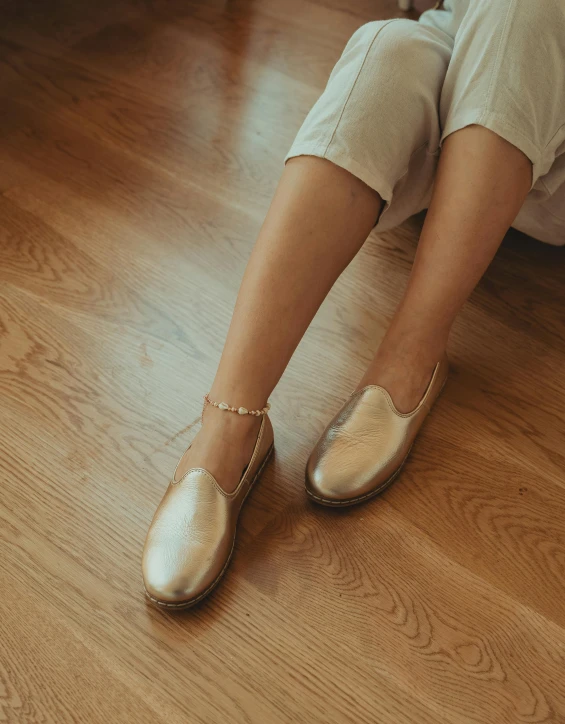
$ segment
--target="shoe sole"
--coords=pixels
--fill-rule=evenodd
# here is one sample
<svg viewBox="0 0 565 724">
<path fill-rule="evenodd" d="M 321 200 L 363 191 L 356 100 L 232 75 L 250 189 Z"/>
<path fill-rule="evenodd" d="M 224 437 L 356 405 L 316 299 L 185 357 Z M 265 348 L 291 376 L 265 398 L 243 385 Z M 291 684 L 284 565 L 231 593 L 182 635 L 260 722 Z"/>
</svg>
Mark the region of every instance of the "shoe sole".
<svg viewBox="0 0 565 724">
<path fill-rule="evenodd" d="M 349 507 L 368 500 L 383 492 L 395 481 L 405 464 L 412 449 L 412 445 L 400 465 L 390 477 L 383 483 L 369 493 L 355 498 L 339 501 L 318 497 L 306 489 L 306 493 L 309 499 L 318 504 L 328 507 Z"/>
<path fill-rule="evenodd" d="M 358 497 L 339 501 L 318 497 L 306 489 L 306 494 L 311 501 L 326 507 L 349 507 L 368 500 L 378 495 L 386 490 L 396 479 L 402 470 L 406 462 L 415 443 L 415 439 L 409 449 L 399 466 L 387 480 L 369 493 Z M 438 400 L 442 394 L 448 378 L 446 377 L 440 389 L 432 407 L 426 418 L 428 420 Z"/>
<path fill-rule="evenodd" d="M 200 594 L 196 597 L 192 599 L 178 603 L 171 603 L 160 600 L 153 597 L 146 591 L 145 592 L 147 598 L 157 607 L 169 610 L 173 609 L 177 611 L 187 609 L 196 605 L 209 595 L 210 595 L 219 583 L 225 574 L 233 556 L 237 534 L 237 520 L 236 529 L 232 545 L 229 555 L 221 571 L 214 581 Z M 274 444 L 271 444 L 260 467 L 257 472 L 242 502 L 238 516 L 238 520 L 244 505 L 249 495 L 254 488 L 266 465 L 274 452 Z"/>
</svg>

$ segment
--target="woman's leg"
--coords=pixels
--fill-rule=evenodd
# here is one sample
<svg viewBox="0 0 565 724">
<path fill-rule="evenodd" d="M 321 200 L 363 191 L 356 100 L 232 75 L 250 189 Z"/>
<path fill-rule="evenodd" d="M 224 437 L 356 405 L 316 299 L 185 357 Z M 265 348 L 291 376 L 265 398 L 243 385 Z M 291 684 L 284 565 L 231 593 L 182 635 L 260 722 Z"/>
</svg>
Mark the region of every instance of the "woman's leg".
<svg viewBox="0 0 565 724">
<path fill-rule="evenodd" d="M 338 277 L 359 250 L 376 221 L 382 204 L 380 196 L 356 177 L 325 159 L 302 156 L 290 160 L 287 164 L 246 269 L 218 370 L 210 394 L 211 399 L 250 409 L 262 408 L 283 372 L 316 311 Z M 194 465 L 208 469 L 227 491 L 233 490 L 252 451 L 260 422 L 260 418 L 228 414 L 207 405 L 203 417 L 203 425 L 178 467 L 178 477 Z"/>
<path fill-rule="evenodd" d="M 565 103 L 563 95 L 553 90 L 563 87 L 565 75 L 565 5 L 559 0 L 525 4 L 515 0 L 494 0 L 470 3 L 457 30 L 453 50 L 441 92 L 440 115 L 445 139 L 432 199 L 406 294 L 375 358 L 362 382 L 377 381 L 388 389 L 402 411 L 410 410 L 417 403 L 434 363 L 443 350 L 453 319 L 491 260 L 508 226 L 512 224 L 531 186 L 551 168 L 565 140 Z"/>
<path fill-rule="evenodd" d="M 413 268 L 405 294 L 375 357 L 359 385 L 379 384 L 389 391 L 400 412 L 412 411 L 421 398 L 434 367 L 445 349 L 450 329 L 458 312 L 486 269 L 529 192 L 532 178 L 532 164 L 520 150 L 488 129 L 475 125 L 458 131 L 447 138 L 443 146 L 431 203 L 420 239 Z"/>
<path fill-rule="evenodd" d="M 317 310 L 338 277 L 356 254 L 376 222 L 382 202 L 378 194 L 348 172 L 326 160 L 314 157 L 297 157 L 288 162 L 246 269 L 227 338 L 212 391 L 214 399 L 223 396 L 258 407 L 262 406 L 277 383 L 297 345 Z"/>
</svg>

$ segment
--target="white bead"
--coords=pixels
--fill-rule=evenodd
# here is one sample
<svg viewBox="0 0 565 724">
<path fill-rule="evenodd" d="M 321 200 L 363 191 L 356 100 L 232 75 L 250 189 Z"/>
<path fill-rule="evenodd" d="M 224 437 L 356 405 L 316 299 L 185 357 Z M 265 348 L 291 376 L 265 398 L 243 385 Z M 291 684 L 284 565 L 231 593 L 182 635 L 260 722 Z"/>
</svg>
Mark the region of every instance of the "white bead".
<svg viewBox="0 0 565 724">
<path fill-rule="evenodd" d="M 227 403 L 223 402 L 220 402 L 218 406 L 220 410 L 225 410 L 229 409 L 229 405 Z"/>
<path fill-rule="evenodd" d="M 249 413 L 248 412 L 247 408 L 243 407 L 241 407 L 238 409 L 238 413 L 241 415 L 245 415 Z"/>
</svg>

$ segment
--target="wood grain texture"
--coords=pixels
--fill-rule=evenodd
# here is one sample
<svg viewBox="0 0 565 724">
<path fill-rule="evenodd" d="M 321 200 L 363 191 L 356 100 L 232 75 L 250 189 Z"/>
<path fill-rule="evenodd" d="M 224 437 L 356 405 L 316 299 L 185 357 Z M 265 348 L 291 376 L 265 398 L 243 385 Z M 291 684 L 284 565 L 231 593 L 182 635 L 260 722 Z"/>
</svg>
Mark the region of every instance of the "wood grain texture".
<svg viewBox="0 0 565 724">
<path fill-rule="evenodd" d="M 303 467 L 318 434 L 356 384 L 389 322 L 408 276 L 422 220 L 417 217 L 391 233 L 372 235 L 322 306 L 272 398 L 277 454 L 244 510 L 233 563 L 224 582 L 205 604 L 175 617 L 146 606 L 140 578 L 140 554 L 147 527 L 176 461 L 198 426 L 201 397 L 212 381 L 243 269 L 277 180 L 286 149 L 351 33 L 365 21 L 397 15 L 396 0 L 232 0 L 99 0 L 95 3 L 0 0 L 0 472 L 3 480 L 0 507 L 0 722 L 94 724 L 135 722 L 229 724 L 559 724 L 565 722 L 565 380 L 565 253 L 512 232 L 457 322 L 450 344 L 454 371 L 399 480 L 385 495 L 363 507 L 342 511 L 313 508 L 303 493 Z"/>
</svg>

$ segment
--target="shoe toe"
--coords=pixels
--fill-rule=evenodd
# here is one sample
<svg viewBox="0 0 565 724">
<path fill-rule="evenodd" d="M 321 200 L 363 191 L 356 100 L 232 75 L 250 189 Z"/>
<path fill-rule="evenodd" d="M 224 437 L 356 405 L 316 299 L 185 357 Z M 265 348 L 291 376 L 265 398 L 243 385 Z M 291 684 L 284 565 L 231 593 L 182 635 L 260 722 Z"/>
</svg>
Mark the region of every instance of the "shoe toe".
<svg viewBox="0 0 565 724">
<path fill-rule="evenodd" d="M 145 589 L 150 599 L 159 604 L 172 607 L 180 607 L 189 605 L 199 599 L 211 585 L 217 575 L 213 569 L 202 561 L 190 560 L 186 550 L 175 552 L 175 541 L 171 541 L 167 546 L 167 541 L 161 541 L 157 544 L 147 546 L 144 553 L 143 562 L 143 577 Z"/>
<path fill-rule="evenodd" d="M 155 515 L 147 535 L 142 560 L 142 571 L 146 592 L 154 602 L 169 606 L 188 606 L 210 590 L 221 573 L 229 557 L 235 534 L 235 517 L 230 514 L 230 502 L 227 496 L 223 496 L 207 471 L 193 470 L 178 484 L 171 484 Z"/>
<path fill-rule="evenodd" d="M 315 500 L 337 504 L 344 503 L 363 494 L 365 486 L 365 478 L 364 471 L 359 469 L 359 465 L 347 464 L 347 459 L 343 454 L 327 453 L 323 456 L 319 456 L 319 451 L 315 449 L 310 457 L 307 465 L 305 478 L 307 494 Z"/>
</svg>

